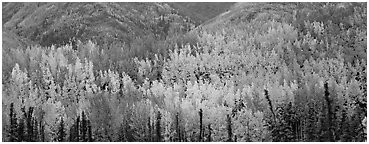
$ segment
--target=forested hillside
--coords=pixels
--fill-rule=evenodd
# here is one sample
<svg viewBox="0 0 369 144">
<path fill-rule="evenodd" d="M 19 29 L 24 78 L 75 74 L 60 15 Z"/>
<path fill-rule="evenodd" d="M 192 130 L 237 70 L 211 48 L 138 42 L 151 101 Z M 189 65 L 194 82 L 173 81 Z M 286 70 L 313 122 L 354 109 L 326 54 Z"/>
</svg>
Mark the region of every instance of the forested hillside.
<svg viewBox="0 0 369 144">
<path fill-rule="evenodd" d="M 54 45 L 59 46 L 80 41 L 85 42 L 89 40 L 100 45 L 107 45 L 107 47 L 114 45 L 128 45 L 134 40 L 145 37 L 163 38 L 172 33 L 186 32 L 194 26 L 194 22 L 186 16 L 179 15 L 177 10 L 164 3 L 3 3 L 3 29 L 10 31 L 22 37 L 38 43 L 42 46 L 49 46 Z"/>
<path fill-rule="evenodd" d="M 15 14 L 3 13 L 2 86 L 2 141 L 78 141 L 89 142 L 93 141 L 208 142 L 212 141 L 243 142 L 279 141 L 288 142 L 322 141 L 362 142 L 367 140 L 367 69 L 367 10 L 366 3 L 237 3 L 230 6 L 229 10 L 198 25 L 174 10 L 162 15 L 142 15 L 153 7 L 164 8 L 172 4 L 158 3 L 67 3 L 59 3 L 54 5 L 50 3 L 3 3 L 3 12 L 11 6 Z M 31 18 L 20 22 L 18 17 L 29 14 L 54 18 L 44 31 L 37 31 L 42 25 L 39 20 Z M 83 7 L 92 6 L 109 7 L 90 19 L 89 14 L 79 17 Z M 121 18 L 124 26 L 115 27 L 116 20 L 111 19 L 111 23 L 102 25 L 85 22 L 89 20 L 98 23 L 115 13 L 118 21 Z M 45 7 L 51 9 L 55 15 L 44 11 L 29 13 L 21 13 L 25 8 L 37 10 L 33 7 Z M 77 26 L 85 27 L 86 31 L 79 35 L 69 28 L 77 21 Z M 88 32 L 119 35 L 116 39 L 102 37 L 98 38 Z M 141 28 L 139 23 L 145 26 L 159 18 L 154 29 Z M 162 27 L 156 28 L 161 23 L 176 30 L 166 30 Z M 93 13 L 99 8 L 85 8 Z M 78 16 L 77 20 L 62 18 Z M 67 5 L 81 5 L 73 9 Z M 61 14 L 63 10 L 69 11 L 67 15 Z M 129 9 L 134 4 L 138 9 Z M 182 22 L 174 23 L 177 19 Z"/>
<path fill-rule="evenodd" d="M 189 17 L 197 23 L 195 24 L 201 24 L 208 20 L 213 18 L 220 14 L 229 10 L 234 4 L 234 2 L 174 2 L 170 3 L 167 3 L 175 9 L 177 9 L 179 14 L 185 15 Z"/>
</svg>

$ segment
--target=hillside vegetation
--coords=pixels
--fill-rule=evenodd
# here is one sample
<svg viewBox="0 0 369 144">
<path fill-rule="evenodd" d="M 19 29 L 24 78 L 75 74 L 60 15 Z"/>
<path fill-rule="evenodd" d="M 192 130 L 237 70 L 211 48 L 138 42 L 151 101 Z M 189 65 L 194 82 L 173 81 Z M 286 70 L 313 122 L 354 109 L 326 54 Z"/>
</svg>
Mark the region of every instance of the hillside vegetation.
<svg viewBox="0 0 369 144">
<path fill-rule="evenodd" d="M 366 122 L 367 104 L 367 52 L 366 3 L 237 3 L 230 6 L 228 11 L 207 20 L 196 27 L 194 22 L 192 28 L 162 35 L 155 35 L 155 30 L 139 28 L 139 21 L 132 20 L 132 25 L 123 26 L 107 25 L 86 25 L 86 32 L 100 32 L 99 28 L 108 29 L 112 31 L 133 29 L 138 31 L 119 33 L 124 35 L 118 41 L 137 36 L 141 37 L 127 44 L 107 45 L 102 44 L 91 35 L 81 35 L 81 39 L 74 43 L 63 43 L 41 44 L 44 39 L 23 30 L 30 28 L 35 19 L 29 19 L 29 22 L 19 22 L 16 15 L 3 14 L 3 27 L 14 33 L 24 32 L 21 36 L 41 43 L 25 48 L 17 47 L 3 48 L 3 66 L 2 119 L 3 141 L 105 141 L 206 142 L 216 141 L 239 142 L 281 141 L 285 142 L 326 141 L 362 142 L 367 140 Z M 109 13 L 92 21 L 97 23 L 102 19 L 124 9 L 124 5 L 140 5 L 136 3 L 95 3 L 91 5 L 115 7 Z M 155 5 L 166 6 L 161 3 L 142 3 L 139 9 L 148 12 L 149 7 Z M 116 16 L 129 19 L 131 14 L 122 12 Z M 153 21 L 144 19 L 154 18 L 149 15 L 141 20 L 144 25 Z M 63 29 L 58 21 L 48 27 Z M 21 10 L 16 3 L 7 3 L 4 5 L 14 5 L 14 11 Z M 52 36 L 58 37 L 62 34 L 49 31 Z M 49 2 L 40 6 L 53 8 Z M 53 7 L 66 7 L 64 2 Z M 132 17 L 136 18 L 143 15 L 136 15 L 132 9 Z M 147 36 L 147 31 L 154 32 L 153 36 Z M 78 11 L 71 10 L 71 18 Z M 90 20 L 86 17 L 79 18 L 80 21 Z M 41 26 L 35 23 L 33 29 Z M 157 33 L 166 32 L 162 28 Z M 31 7 L 38 7 L 33 2 Z M 179 25 L 187 25 L 188 21 Z"/>
<path fill-rule="evenodd" d="M 222 13 L 225 12 L 231 8 L 234 4 L 234 2 L 197 2 L 193 3 L 183 2 L 175 2 L 171 3 L 168 3 L 169 5 L 178 10 L 179 14 L 185 15 L 189 17 L 193 20 L 198 24 L 201 24 L 208 20 L 213 18 Z"/>
<path fill-rule="evenodd" d="M 42 46 L 49 46 L 54 45 L 61 46 L 79 40 L 83 42 L 90 40 L 100 45 L 111 45 L 111 43 L 125 43 L 129 44 L 137 38 L 147 35 L 153 35 L 153 37 L 165 37 L 169 33 L 184 31 L 192 26 L 193 28 L 193 23 L 181 16 L 176 14 L 175 10 L 165 3 L 5 3 L 3 7 L 3 29 L 8 30 L 30 40 L 37 42 Z"/>
</svg>

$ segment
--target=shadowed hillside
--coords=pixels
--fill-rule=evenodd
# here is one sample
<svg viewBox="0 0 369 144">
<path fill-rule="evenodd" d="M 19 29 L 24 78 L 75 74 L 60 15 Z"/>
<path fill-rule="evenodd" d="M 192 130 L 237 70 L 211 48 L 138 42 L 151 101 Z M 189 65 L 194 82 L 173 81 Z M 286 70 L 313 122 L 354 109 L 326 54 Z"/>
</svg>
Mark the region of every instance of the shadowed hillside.
<svg viewBox="0 0 369 144">
<path fill-rule="evenodd" d="M 135 39 L 147 35 L 152 35 L 159 38 L 166 37 L 170 31 L 187 31 L 192 24 L 190 20 L 174 13 L 175 10 L 165 3 L 3 3 L 3 30 L 10 31 L 22 37 L 38 43 L 42 46 L 60 45 L 64 45 L 70 42 L 91 40 L 99 45 L 113 43 L 124 43 L 129 44 Z"/>
</svg>

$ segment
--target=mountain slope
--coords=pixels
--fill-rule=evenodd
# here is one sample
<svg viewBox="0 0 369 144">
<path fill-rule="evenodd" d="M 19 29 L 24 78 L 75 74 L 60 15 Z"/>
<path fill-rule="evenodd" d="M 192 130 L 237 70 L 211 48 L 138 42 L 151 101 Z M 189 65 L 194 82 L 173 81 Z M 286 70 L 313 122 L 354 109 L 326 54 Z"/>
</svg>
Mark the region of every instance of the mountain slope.
<svg viewBox="0 0 369 144">
<path fill-rule="evenodd" d="M 170 29 L 179 29 L 193 25 L 183 17 L 174 13 L 172 8 L 167 3 L 3 3 L 3 29 L 8 30 L 22 37 L 38 43 L 42 46 L 49 46 L 53 44 L 59 45 L 63 45 L 72 41 L 79 40 L 84 41 L 91 40 L 99 44 L 106 44 L 114 42 L 128 43 L 137 37 L 153 34 L 158 37 L 165 36 Z"/>
<path fill-rule="evenodd" d="M 190 3 L 182 2 L 176 2 L 172 3 L 167 3 L 171 6 L 179 11 L 179 13 L 189 17 L 194 20 L 198 24 L 200 24 L 210 19 L 215 17 L 220 14 L 228 10 L 235 3 L 233 2 L 194 2 Z"/>
<path fill-rule="evenodd" d="M 208 21 L 203 24 L 204 28 L 217 29 L 217 27 L 226 27 L 231 25 L 235 25 L 239 24 L 243 22 L 248 23 L 252 21 L 272 20 L 273 19 L 279 21 L 277 20 L 282 20 L 292 19 L 292 16 L 293 12 L 297 7 L 297 3 L 260 3 L 252 2 L 250 3 L 237 3 L 232 6 L 229 11 L 223 13 L 212 19 Z"/>
</svg>

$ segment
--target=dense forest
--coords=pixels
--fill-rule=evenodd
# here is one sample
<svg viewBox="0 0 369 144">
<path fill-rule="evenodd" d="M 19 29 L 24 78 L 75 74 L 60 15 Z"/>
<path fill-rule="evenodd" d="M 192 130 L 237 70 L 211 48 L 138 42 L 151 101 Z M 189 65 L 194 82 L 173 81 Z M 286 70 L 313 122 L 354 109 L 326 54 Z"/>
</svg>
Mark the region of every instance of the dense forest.
<svg viewBox="0 0 369 144">
<path fill-rule="evenodd" d="M 79 35 L 73 30 L 51 25 L 47 28 L 59 28 L 59 31 L 45 30 L 44 34 L 35 32 L 43 29 L 32 27 L 32 31 L 23 31 L 28 27 L 23 27 L 18 31 L 19 37 L 28 38 L 33 41 L 32 45 L 24 47 L 5 45 L 3 39 L 2 58 L 2 142 L 32 141 L 83 142 L 101 141 L 168 142 L 208 142 L 212 141 L 235 142 L 291 142 L 320 141 L 362 142 L 367 140 L 367 49 L 367 3 L 235 3 L 225 12 L 211 18 L 200 24 L 192 23 L 189 16 L 185 18 L 179 14 L 174 17 L 170 10 L 165 15 L 151 14 L 159 20 L 138 34 L 124 33 L 117 36 L 119 43 L 105 37 L 97 38 L 101 32 L 87 25 L 82 28 L 97 35 L 86 32 Z M 3 28 L 10 23 L 5 23 L 3 13 Z M 140 15 L 129 15 L 133 18 Z M 97 28 L 100 24 L 91 25 Z"/>
</svg>

